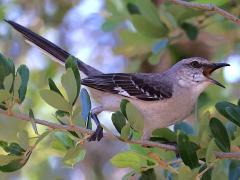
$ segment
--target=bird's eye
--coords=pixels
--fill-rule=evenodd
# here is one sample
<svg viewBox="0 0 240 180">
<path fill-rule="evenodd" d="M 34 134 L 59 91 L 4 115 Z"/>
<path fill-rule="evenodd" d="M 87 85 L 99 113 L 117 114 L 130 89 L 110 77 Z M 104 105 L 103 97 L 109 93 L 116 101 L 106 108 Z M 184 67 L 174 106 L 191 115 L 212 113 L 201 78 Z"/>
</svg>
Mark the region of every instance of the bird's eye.
<svg viewBox="0 0 240 180">
<path fill-rule="evenodd" d="M 200 68 L 201 66 L 201 64 L 197 61 L 192 61 L 191 64 L 192 67 L 195 68 Z"/>
</svg>

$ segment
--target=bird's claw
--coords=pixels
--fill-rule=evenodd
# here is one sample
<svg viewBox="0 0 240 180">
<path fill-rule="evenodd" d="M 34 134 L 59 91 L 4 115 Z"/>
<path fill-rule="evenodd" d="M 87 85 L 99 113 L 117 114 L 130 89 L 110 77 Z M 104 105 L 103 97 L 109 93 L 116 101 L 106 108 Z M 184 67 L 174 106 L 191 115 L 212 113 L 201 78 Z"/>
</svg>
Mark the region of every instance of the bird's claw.
<svg viewBox="0 0 240 180">
<path fill-rule="evenodd" d="M 101 125 L 98 125 L 95 131 L 88 139 L 88 141 L 97 141 L 95 140 L 100 141 L 103 137 L 103 129 Z"/>
</svg>

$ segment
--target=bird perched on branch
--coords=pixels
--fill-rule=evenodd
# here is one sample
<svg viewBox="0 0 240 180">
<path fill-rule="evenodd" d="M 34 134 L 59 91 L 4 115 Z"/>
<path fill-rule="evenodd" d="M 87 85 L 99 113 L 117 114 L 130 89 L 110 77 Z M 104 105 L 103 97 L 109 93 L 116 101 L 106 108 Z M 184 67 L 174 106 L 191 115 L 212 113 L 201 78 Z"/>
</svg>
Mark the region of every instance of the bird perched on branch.
<svg viewBox="0 0 240 180">
<path fill-rule="evenodd" d="M 163 73 L 114 73 L 106 74 L 86 64 L 80 60 L 77 61 L 79 70 L 87 76 L 87 77 L 81 80 L 81 84 L 88 86 L 92 96 L 99 102 L 98 106 L 92 109 L 91 116 L 97 125 L 97 129 L 90 139 L 91 140 L 100 140 L 102 137 L 102 128 L 97 117 L 97 114 L 105 110 L 109 110 L 114 111 L 118 109 L 121 99 L 126 98 L 141 112 L 144 117 L 144 122 L 143 139 L 149 139 L 153 130 L 157 128 L 161 128 L 170 126 L 178 121 L 183 120 L 190 115 L 201 92 L 211 84 L 215 84 L 224 87 L 221 83 L 211 78 L 210 76 L 214 70 L 230 65 L 226 63 L 213 63 L 203 58 L 197 57 L 191 57 L 180 61 Z M 8 23 L 25 37 L 27 41 L 41 49 L 60 63 L 64 63 L 70 54 L 56 45 L 26 28 L 12 21 L 4 20 Z"/>
</svg>

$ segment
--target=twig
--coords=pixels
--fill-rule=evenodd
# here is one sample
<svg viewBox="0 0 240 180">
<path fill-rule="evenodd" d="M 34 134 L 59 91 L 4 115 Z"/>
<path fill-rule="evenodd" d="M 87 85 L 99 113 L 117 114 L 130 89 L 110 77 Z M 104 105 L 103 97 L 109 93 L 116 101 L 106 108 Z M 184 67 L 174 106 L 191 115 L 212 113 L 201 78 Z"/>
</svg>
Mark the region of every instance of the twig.
<svg viewBox="0 0 240 180">
<path fill-rule="evenodd" d="M 205 4 L 190 2 L 185 1 L 181 0 L 166 0 L 174 4 L 182 6 L 189 8 L 194 8 L 203 10 L 207 11 L 211 11 L 221 15 L 222 16 L 231 21 L 239 25 L 240 25 L 240 19 L 235 16 L 232 14 L 220 8 L 215 5 L 211 4 Z"/>
<path fill-rule="evenodd" d="M 95 132 L 91 130 L 90 130 L 80 127 L 73 125 L 63 125 L 54 123 L 39 119 L 35 119 L 35 123 L 43 125 L 53 129 L 67 131 L 71 131 L 78 132 L 86 134 L 91 134 Z M 154 142 L 150 141 L 142 140 L 123 140 L 118 136 L 114 136 L 118 139 L 124 142 L 132 144 L 138 144 L 147 147 L 147 146 L 160 148 L 169 151 L 175 151 L 177 150 L 176 146 L 159 143 Z M 229 153 L 221 152 L 215 152 L 216 157 L 220 159 L 240 159 L 240 152 L 233 152 Z M 0 114 L 5 115 L 3 116 L 9 117 L 20 120 L 25 121 L 31 122 L 31 118 L 28 116 L 16 113 L 14 113 L 8 114 L 7 111 L 1 110 L 0 108 Z M 113 138 L 112 134 L 106 133 L 105 132 L 103 137 L 107 139 L 111 139 Z"/>
<path fill-rule="evenodd" d="M 216 157 L 220 159 L 239 159 L 240 161 L 240 152 L 227 152 L 229 153 L 221 152 L 215 152 Z"/>
</svg>

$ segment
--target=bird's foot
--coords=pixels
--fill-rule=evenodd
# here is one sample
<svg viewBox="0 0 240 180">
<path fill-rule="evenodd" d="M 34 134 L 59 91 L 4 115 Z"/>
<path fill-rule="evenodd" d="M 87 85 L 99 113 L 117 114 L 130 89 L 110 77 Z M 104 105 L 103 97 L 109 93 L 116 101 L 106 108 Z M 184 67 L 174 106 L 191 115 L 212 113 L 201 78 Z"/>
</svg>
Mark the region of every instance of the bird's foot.
<svg viewBox="0 0 240 180">
<path fill-rule="evenodd" d="M 103 129 L 101 125 L 97 125 L 97 127 L 93 134 L 88 138 L 88 141 L 97 141 L 95 140 L 100 141 L 103 137 Z"/>
</svg>

